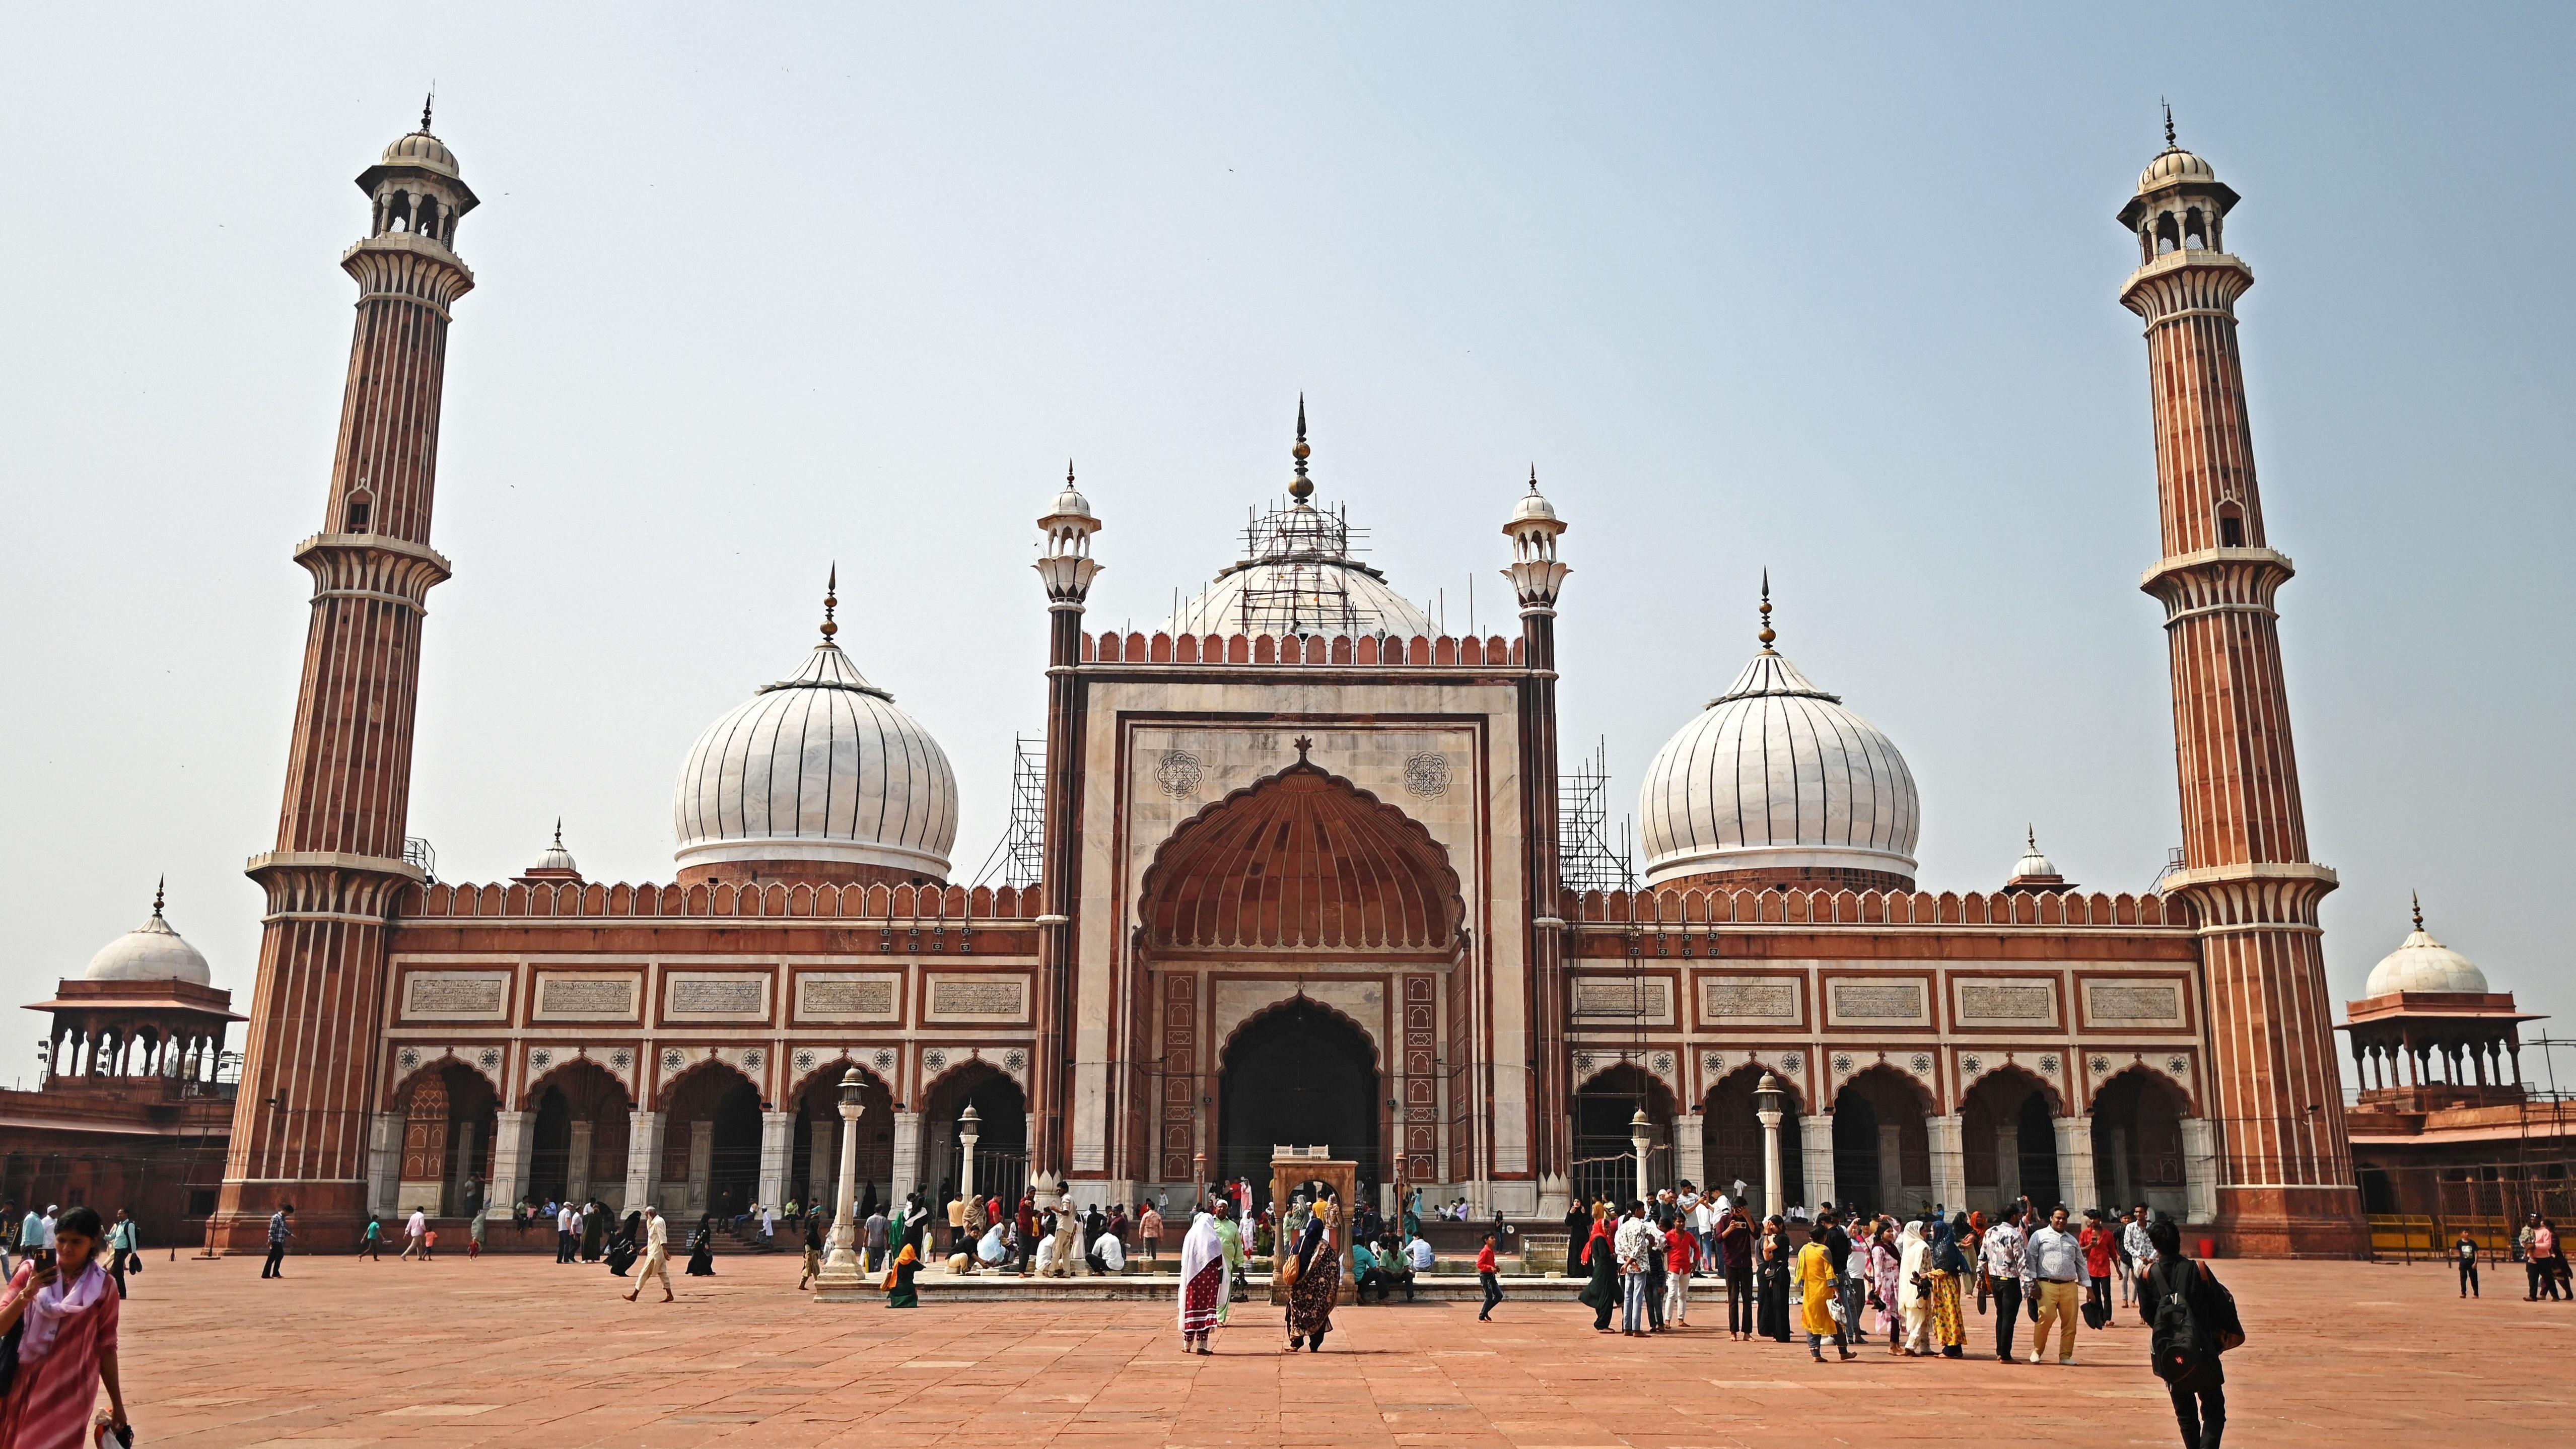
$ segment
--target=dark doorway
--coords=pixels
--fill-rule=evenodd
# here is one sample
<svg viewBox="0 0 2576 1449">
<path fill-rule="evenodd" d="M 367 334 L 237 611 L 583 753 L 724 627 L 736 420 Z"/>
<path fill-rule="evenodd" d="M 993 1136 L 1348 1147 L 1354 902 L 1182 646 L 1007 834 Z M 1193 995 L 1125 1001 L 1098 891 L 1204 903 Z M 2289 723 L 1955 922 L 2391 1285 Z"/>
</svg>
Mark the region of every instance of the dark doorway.
<svg viewBox="0 0 2576 1449">
<path fill-rule="evenodd" d="M 2162 1215 L 2184 1219 L 2187 1207 L 2181 1121 L 2187 1105 L 2180 1092 L 2147 1070 L 2133 1067 L 2114 1077 L 2095 1093 L 2091 1123 L 2097 1181 L 2093 1184 L 2068 1184 L 2073 1193 L 2092 1189 L 2092 1203 L 2125 1209 L 2143 1203 Z"/>
<path fill-rule="evenodd" d="M 1744 1202 L 1758 1219 L 1767 1204 L 1764 1131 L 1755 1113 L 1754 1092 L 1764 1071 L 1758 1067 L 1744 1067 L 1724 1079 L 1712 1090 L 1706 1106 L 1703 1133 L 1705 1184 Z M 1779 1131 L 1783 1183 L 1779 1200 L 1783 1208 L 1805 1203 L 1801 1118 L 1795 1094 L 1784 1086 L 1784 1111 Z"/>
<path fill-rule="evenodd" d="M 747 1211 L 756 1190 L 760 1163 L 762 1123 L 760 1097 L 752 1082 L 727 1066 L 712 1065 L 699 1067 L 684 1078 L 670 1098 L 661 1170 L 663 1211 L 692 1218 L 705 1211 L 725 1219 Z"/>
<path fill-rule="evenodd" d="M 843 1134 L 838 1102 L 840 1079 L 851 1064 L 845 1059 L 813 1073 L 796 1103 L 797 1119 L 790 1147 L 789 1196 L 800 1203 L 837 1208 L 840 1146 Z M 893 1098 L 885 1082 L 873 1073 L 861 1068 L 862 1088 L 853 1189 L 858 1204 L 883 1204 L 892 1200 Z"/>
<path fill-rule="evenodd" d="M 1989 1211 L 2018 1196 L 2027 1196 L 2041 1213 L 2062 1199 L 2052 1100 L 2038 1078 L 2016 1068 L 2004 1068 L 1980 1078 L 1968 1092 L 1961 1109 L 1962 1153 L 1969 1204 Z"/>
<path fill-rule="evenodd" d="M 960 1120 L 970 1105 L 979 1116 L 974 1184 L 979 1195 L 1015 1202 L 1026 1183 L 1026 1096 L 1016 1081 L 993 1066 L 979 1062 L 955 1070 L 932 1090 L 924 1111 L 925 1184 L 942 1203 L 962 1192 L 963 1133 Z"/>
<path fill-rule="evenodd" d="M 584 1201 L 596 1197 L 615 1205 L 623 1200 L 631 1103 L 622 1084 L 593 1062 L 578 1059 L 542 1079 L 534 1104 L 536 1118 L 527 1197 L 532 1204 L 565 1199 Z"/>
<path fill-rule="evenodd" d="M 1877 1065 L 1851 1078 L 1836 1097 L 1834 1121 L 1837 1206 L 1908 1216 L 1932 1206 L 1930 1158 L 1924 1095 L 1913 1080 L 1890 1068 Z"/>
<path fill-rule="evenodd" d="M 1675 1104 L 1673 1095 L 1661 1080 L 1635 1066 L 1623 1063 L 1589 1079 L 1577 1092 L 1574 1105 L 1574 1158 L 1570 1175 L 1572 1191 L 1579 1200 L 1625 1203 L 1637 1196 L 1634 1114 L 1642 1109 L 1649 1119 L 1648 1175 L 1649 1191 L 1675 1186 L 1671 1136 Z"/>
<path fill-rule="evenodd" d="M 1329 1145 L 1332 1157 L 1356 1162 L 1362 1183 L 1374 1183 L 1382 1171 L 1379 1157 L 1381 1096 L 1374 1049 L 1367 1036 L 1345 1017 L 1302 997 L 1255 1017 L 1238 1030 L 1226 1051 L 1220 1083 L 1219 1178 L 1246 1177 L 1253 1185 L 1257 1207 L 1269 1195 L 1272 1149 L 1288 1145 Z"/>
</svg>

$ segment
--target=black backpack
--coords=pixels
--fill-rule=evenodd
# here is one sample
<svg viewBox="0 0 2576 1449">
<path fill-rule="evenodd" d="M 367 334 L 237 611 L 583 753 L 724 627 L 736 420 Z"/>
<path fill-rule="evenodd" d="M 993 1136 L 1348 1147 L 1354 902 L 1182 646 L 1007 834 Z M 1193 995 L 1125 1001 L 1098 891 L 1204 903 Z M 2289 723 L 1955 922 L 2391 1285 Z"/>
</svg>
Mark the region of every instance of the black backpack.
<svg viewBox="0 0 2576 1449">
<path fill-rule="evenodd" d="M 2176 1382 L 2223 1351 L 2245 1341 L 2231 1293 L 2210 1274 L 2205 1265 L 2189 1259 L 2160 1259 L 2155 1268 L 2161 1293 L 2152 1322 L 2151 1352 L 2155 1373 L 2168 1382 Z M 2192 1301 L 2196 1288 L 2206 1287 L 2208 1314 L 2195 1311 Z"/>
</svg>

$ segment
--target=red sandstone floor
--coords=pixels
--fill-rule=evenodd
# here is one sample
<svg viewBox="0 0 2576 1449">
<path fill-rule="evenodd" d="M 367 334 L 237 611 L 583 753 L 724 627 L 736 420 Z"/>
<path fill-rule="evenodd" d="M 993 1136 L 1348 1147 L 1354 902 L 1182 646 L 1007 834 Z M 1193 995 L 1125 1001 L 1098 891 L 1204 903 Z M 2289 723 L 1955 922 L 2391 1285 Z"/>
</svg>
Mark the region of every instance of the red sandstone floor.
<svg viewBox="0 0 2576 1449">
<path fill-rule="evenodd" d="M 1800 1346 L 1729 1342 L 1720 1305 L 1703 1305 L 1690 1332 L 1646 1341 L 1594 1335 L 1580 1306 L 1506 1303 L 1493 1324 L 1478 1324 L 1471 1304 L 1344 1308 L 1325 1355 L 1282 1357 L 1271 1311 L 1241 1304 L 1213 1359 L 1178 1356 L 1169 1311 L 1125 1304 L 965 1304 L 908 1311 L 816 1305 L 795 1294 L 793 1257 L 721 1259 L 716 1280 L 682 1280 L 678 1305 L 624 1304 L 605 1270 L 519 1256 L 413 1263 L 294 1259 L 283 1282 L 260 1282 L 253 1257 L 206 1264 L 154 1253 L 123 1318 L 125 1381 L 141 1444 L 351 1446 L 387 1443 L 644 1446 L 860 1443 L 1166 1445 L 1678 1446 L 1965 1443 L 2095 1446 L 2178 1442 L 2163 1394 L 2144 1367 L 2144 1328 L 2082 1333 L 2078 1368 L 1887 1358 L 1818 1367 Z M 2443 1267 L 2227 1262 L 2251 1341 L 2229 1357 L 2230 1444 L 2564 1445 L 2576 1400 L 2576 1305 L 2522 1303 L 2517 1269 L 2489 1272 L 2485 1301 L 2461 1304 Z"/>
</svg>

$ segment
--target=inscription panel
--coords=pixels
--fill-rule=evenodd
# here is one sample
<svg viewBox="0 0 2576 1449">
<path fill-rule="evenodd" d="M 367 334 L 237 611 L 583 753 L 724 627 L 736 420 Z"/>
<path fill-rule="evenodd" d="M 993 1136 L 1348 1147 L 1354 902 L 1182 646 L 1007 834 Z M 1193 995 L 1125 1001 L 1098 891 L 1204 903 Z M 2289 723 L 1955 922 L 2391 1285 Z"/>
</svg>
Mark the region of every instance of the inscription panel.
<svg viewBox="0 0 2576 1449">
<path fill-rule="evenodd" d="M 2084 983 L 2084 1014 L 2087 1025 L 2138 1026 L 2180 1028 L 2185 1022 L 2181 982 L 2174 981 L 2088 981 Z"/>
<path fill-rule="evenodd" d="M 899 1015 L 899 977 L 892 974 L 856 973 L 806 973 L 797 977 L 796 1014 L 798 1020 L 824 1022 L 864 1022 L 896 1020 Z"/>
<path fill-rule="evenodd" d="M 631 1021 L 637 1016 L 640 979 L 632 975 L 584 975 L 541 973 L 537 985 L 535 1019 L 542 1021 Z"/>
<path fill-rule="evenodd" d="M 1802 992 L 1798 981 L 1771 977 L 1713 977 L 1701 981 L 1701 1011 L 1705 1023 L 1724 1026 L 1801 1026 L 1803 1014 Z"/>
<path fill-rule="evenodd" d="M 1670 983 L 1660 980 L 1577 979 L 1573 984 L 1573 1013 L 1576 1017 L 1667 1024 L 1672 1020 Z"/>
<path fill-rule="evenodd" d="M 1025 976 L 977 975 L 931 976 L 925 1018 L 932 1021 L 958 1021 L 1025 1020 L 1028 1012 L 1028 980 Z"/>
<path fill-rule="evenodd" d="M 665 977 L 665 1016 L 675 1021 L 765 1021 L 769 1015 L 769 975 L 729 971 L 725 973 L 671 973 Z"/>
<path fill-rule="evenodd" d="M 510 971 L 416 971 L 407 975 L 401 1015 L 408 1019 L 450 1021 L 495 1021 L 507 1019 Z"/>
<path fill-rule="evenodd" d="M 2052 983 L 2039 980 L 1961 980 L 1956 982 L 1956 1018 L 1963 1024 L 2045 1027 L 2057 1024 L 2056 992 Z"/>
<path fill-rule="evenodd" d="M 1827 984 L 1828 1024 L 1929 1025 L 1928 1000 L 1924 982 L 1919 980 L 1886 981 L 1842 979 Z"/>
</svg>

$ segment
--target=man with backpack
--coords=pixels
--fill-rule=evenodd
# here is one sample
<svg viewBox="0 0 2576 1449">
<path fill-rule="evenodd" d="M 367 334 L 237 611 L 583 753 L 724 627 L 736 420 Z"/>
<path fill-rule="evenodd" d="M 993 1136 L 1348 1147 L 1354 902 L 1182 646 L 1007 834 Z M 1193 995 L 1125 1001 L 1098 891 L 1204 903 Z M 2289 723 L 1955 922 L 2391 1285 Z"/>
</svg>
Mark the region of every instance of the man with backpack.
<svg viewBox="0 0 2576 1449">
<path fill-rule="evenodd" d="M 2201 1263 L 2182 1256 L 2179 1230 L 2170 1219 L 2156 1219 L 2147 1227 L 2157 1255 L 2137 1285 L 2139 1312 L 2151 1329 L 2151 1363 L 2167 1386 L 2185 1449 L 2219 1449 L 2226 1416 L 2220 1355 L 2245 1340 L 2233 1297 Z"/>
</svg>

